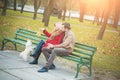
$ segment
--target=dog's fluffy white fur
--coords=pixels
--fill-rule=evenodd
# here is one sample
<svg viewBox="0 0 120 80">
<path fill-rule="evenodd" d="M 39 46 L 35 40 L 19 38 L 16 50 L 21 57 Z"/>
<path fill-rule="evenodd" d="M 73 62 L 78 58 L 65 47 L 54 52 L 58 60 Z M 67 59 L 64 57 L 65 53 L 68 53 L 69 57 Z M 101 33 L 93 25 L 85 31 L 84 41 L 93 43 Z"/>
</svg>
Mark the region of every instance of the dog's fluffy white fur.
<svg viewBox="0 0 120 80">
<path fill-rule="evenodd" d="M 28 61 L 28 59 L 30 55 L 33 50 L 32 44 L 31 40 L 28 39 L 25 45 L 26 46 L 25 50 L 20 53 L 20 57 L 22 57 L 24 61 Z"/>
</svg>

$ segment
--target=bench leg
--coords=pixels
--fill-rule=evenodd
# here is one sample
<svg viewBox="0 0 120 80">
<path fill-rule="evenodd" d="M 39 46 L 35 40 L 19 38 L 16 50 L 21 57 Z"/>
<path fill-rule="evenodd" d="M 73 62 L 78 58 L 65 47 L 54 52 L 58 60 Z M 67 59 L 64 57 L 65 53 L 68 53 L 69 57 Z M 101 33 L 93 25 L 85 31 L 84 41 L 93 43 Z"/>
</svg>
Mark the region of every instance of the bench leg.
<svg viewBox="0 0 120 80">
<path fill-rule="evenodd" d="M 5 44 L 3 39 L 2 44 L 1 50 L 4 50 L 4 46 Z"/>
<path fill-rule="evenodd" d="M 78 76 L 79 72 L 82 65 L 78 64 L 77 65 L 77 71 L 75 77 L 76 79 Z"/>
<path fill-rule="evenodd" d="M 15 43 L 14 42 L 15 50 L 17 50 L 17 44 Z"/>
<path fill-rule="evenodd" d="M 91 78 L 92 74 L 92 66 L 90 65 L 91 66 L 87 68 L 89 68 L 89 73 L 90 71 L 89 75 Z"/>
</svg>

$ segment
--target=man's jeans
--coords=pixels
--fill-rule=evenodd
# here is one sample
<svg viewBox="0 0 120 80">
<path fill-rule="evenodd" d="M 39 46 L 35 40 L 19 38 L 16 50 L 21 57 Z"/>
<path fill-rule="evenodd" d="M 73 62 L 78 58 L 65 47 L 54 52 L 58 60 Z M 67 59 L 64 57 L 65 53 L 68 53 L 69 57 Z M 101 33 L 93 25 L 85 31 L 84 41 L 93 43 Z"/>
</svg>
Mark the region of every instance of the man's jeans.
<svg viewBox="0 0 120 80">
<path fill-rule="evenodd" d="M 54 58 L 55 60 L 56 55 L 61 56 L 67 56 L 71 54 L 71 52 L 68 52 L 66 49 L 62 48 L 55 48 L 53 49 L 43 48 L 42 51 L 47 61 L 47 63 L 46 67 L 49 67 L 52 63 L 53 65 Z"/>
</svg>

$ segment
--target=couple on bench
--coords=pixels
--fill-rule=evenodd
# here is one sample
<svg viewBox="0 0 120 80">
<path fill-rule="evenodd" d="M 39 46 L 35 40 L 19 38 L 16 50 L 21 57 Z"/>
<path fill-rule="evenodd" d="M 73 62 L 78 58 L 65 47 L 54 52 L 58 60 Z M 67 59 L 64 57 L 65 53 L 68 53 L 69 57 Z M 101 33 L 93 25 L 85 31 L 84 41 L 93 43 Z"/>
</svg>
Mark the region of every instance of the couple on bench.
<svg viewBox="0 0 120 80">
<path fill-rule="evenodd" d="M 48 38 L 45 42 L 42 40 L 41 39 L 35 50 L 33 54 L 31 56 L 35 59 L 31 62 L 29 63 L 32 64 L 38 64 L 38 59 L 41 53 L 42 52 L 45 57 L 47 62 L 45 66 L 38 70 L 38 72 L 48 72 L 49 69 L 54 69 L 56 68 L 54 64 L 53 65 L 54 58 L 55 60 L 56 55 L 61 56 L 69 56 L 73 51 L 73 50 L 75 43 L 75 39 L 74 34 L 71 30 L 70 24 L 66 22 L 65 23 L 57 22 L 54 24 L 54 29 L 52 33 L 50 33 L 46 30 L 43 28 L 42 27 L 43 32 Z"/>
</svg>

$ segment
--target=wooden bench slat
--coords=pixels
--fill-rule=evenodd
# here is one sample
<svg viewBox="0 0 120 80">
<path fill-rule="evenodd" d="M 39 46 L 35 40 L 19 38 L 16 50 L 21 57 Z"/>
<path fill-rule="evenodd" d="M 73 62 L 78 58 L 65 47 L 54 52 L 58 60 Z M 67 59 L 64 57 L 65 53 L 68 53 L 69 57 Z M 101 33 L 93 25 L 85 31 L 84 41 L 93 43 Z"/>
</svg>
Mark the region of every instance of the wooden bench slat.
<svg viewBox="0 0 120 80">
<path fill-rule="evenodd" d="M 74 48 L 74 52 L 76 52 L 80 54 L 85 54 L 86 55 L 93 56 L 93 53 L 91 52 L 86 52 L 81 50 L 75 49 Z"/>
<path fill-rule="evenodd" d="M 26 42 L 24 41 L 14 39 L 10 38 L 12 39 L 8 38 L 3 39 L 6 40 L 9 42 L 9 41 L 14 42 L 20 44 L 25 45 Z"/>
<path fill-rule="evenodd" d="M 22 31 L 22 32 L 16 33 L 16 35 L 19 35 L 20 36 L 22 35 L 24 37 L 23 35 L 35 37 L 33 38 L 44 39 L 45 41 L 48 38 L 44 36 L 37 36 L 36 34 L 33 34 L 28 32 Z M 20 35 L 19 34 L 20 34 Z M 23 35 L 22 34 L 23 34 Z"/>
<path fill-rule="evenodd" d="M 39 41 L 40 39 L 33 36 L 23 35 L 25 34 L 16 33 L 16 35 L 23 37 L 27 39 L 36 40 L 34 41 Z"/>
<path fill-rule="evenodd" d="M 29 35 L 39 38 L 41 36 L 37 36 L 36 33 L 32 33 L 24 31 L 19 30 L 18 33 L 23 34 Z"/>
<path fill-rule="evenodd" d="M 28 41 L 25 39 L 19 38 L 19 37 L 15 39 L 26 42 Z M 38 41 L 33 41 L 32 39 L 32 44 L 37 45 L 38 43 Z"/>
<path fill-rule="evenodd" d="M 62 56 L 62 58 L 68 59 L 76 62 L 80 62 L 80 58 L 78 59 L 72 56 Z"/>
<path fill-rule="evenodd" d="M 30 30 L 22 28 L 17 29 L 23 31 L 24 31 L 32 33 L 37 34 L 37 32 Z"/>
<path fill-rule="evenodd" d="M 75 47 L 84 49 L 92 51 L 96 51 L 96 48 L 94 47 L 83 44 L 79 43 L 76 43 Z"/>
<path fill-rule="evenodd" d="M 76 57 L 85 59 L 90 60 L 91 58 L 92 57 L 88 56 L 79 55 L 73 52 L 71 55 L 76 56 Z"/>
<path fill-rule="evenodd" d="M 73 56 L 69 55 L 71 56 L 63 56 L 61 57 L 69 60 L 74 61 L 79 63 L 90 64 L 90 61 L 85 59 L 86 58 L 81 57 L 77 58 Z"/>
</svg>

